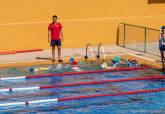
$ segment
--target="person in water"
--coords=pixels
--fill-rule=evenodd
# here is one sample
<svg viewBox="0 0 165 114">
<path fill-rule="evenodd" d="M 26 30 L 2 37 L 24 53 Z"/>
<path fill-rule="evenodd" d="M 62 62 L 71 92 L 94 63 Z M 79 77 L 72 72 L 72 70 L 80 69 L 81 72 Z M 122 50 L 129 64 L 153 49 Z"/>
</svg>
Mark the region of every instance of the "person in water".
<svg viewBox="0 0 165 114">
<path fill-rule="evenodd" d="M 71 67 L 71 69 L 78 72 L 81 71 L 83 71 L 78 67 L 78 63 L 74 58 L 70 58 L 69 63 L 70 61 Z"/>
<path fill-rule="evenodd" d="M 130 67 L 137 67 L 138 66 L 138 62 L 135 60 L 131 58 L 129 59 L 126 58 L 125 61 L 126 65 L 128 65 Z"/>
<path fill-rule="evenodd" d="M 101 63 L 101 68 L 104 69 L 112 69 L 117 67 L 117 65 L 121 63 L 121 57 L 119 56 L 115 56 L 117 57 L 114 57 L 112 61 L 110 66 L 108 66 L 108 65 L 105 61 L 102 65 Z"/>
</svg>

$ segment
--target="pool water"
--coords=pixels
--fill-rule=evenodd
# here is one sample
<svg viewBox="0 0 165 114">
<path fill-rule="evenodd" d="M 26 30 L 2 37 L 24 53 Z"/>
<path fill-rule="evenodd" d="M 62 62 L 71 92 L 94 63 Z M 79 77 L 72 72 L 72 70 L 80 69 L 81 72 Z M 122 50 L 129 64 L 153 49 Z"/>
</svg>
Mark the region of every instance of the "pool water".
<svg viewBox="0 0 165 114">
<path fill-rule="evenodd" d="M 142 114 L 152 114 L 156 113 L 161 114 L 165 113 L 165 101 L 165 91 L 150 93 L 146 93 L 131 95 L 126 95 L 106 97 L 101 97 L 86 99 L 68 101 L 54 102 L 36 104 L 32 104 L 28 106 L 22 106 L 18 105 L 12 106 L 0 107 L 0 113 L 9 114 L 11 113 L 16 114 L 27 114 L 31 113 L 33 114 L 37 113 L 46 114 Z M 17 102 L 38 100 L 55 98 L 59 98 L 75 96 L 86 95 L 98 94 L 109 93 L 113 93 L 125 91 L 131 91 L 135 90 L 148 89 L 165 88 L 165 80 L 147 80 L 149 81 L 142 80 L 144 81 L 139 81 L 119 82 L 102 84 L 92 85 L 75 86 L 65 87 L 60 87 L 47 89 L 35 90 L 22 91 L 4 92 L 0 92 L 0 104 L 6 103 Z M 60 84 L 81 82 L 98 81 L 103 80 L 107 80 L 136 77 L 142 77 L 150 75 L 164 75 L 163 73 L 154 69 L 144 69 L 146 70 L 126 71 L 89 74 L 75 75 L 59 77 L 49 77 L 33 79 L 6 80 L 0 82 L 0 89 L 8 88 L 13 87 L 11 88 L 24 87 L 31 87 L 45 85 Z M 31 74 L 35 75 L 51 73 L 71 72 L 72 71 L 69 67 L 69 64 L 63 64 L 63 70 L 58 71 L 54 70 L 45 71 L 39 72 L 29 72 L 29 67 L 9 68 L 0 68 L 0 76 L 3 77 L 19 76 L 26 75 L 31 75 Z M 93 63 L 87 62 L 83 62 L 80 66 L 82 70 L 97 70 L 101 69 L 98 62 Z M 50 67 L 51 69 L 55 69 L 57 65 L 42 65 L 42 67 Z M 40 66 L 29 66 L 36 68 Z M 110 61 L 106 61 L 107 63 Z"/>
</svg>

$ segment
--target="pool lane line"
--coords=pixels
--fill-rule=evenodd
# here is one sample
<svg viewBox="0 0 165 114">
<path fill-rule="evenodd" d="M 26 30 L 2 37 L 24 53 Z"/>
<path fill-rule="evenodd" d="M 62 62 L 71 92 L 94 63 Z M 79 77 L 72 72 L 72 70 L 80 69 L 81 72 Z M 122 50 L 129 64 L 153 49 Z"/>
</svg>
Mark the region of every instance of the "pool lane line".
<svg viewBox="0 0 165 114">
<path fill-rule="evenodd" d="M 109 72 L 123 71 L 127 71 L 140 70 L 147 69 L 151 69 L 151 68 L 146 66 L 142 66 L 142 67 L 125 68 L 116 68 L 112 69 L 98 70 L 93 70 L 89 71 L 85 70 L 87 71 L 73 72 L 66 72 L 57 74 L 57 73 L 42 74 L 40 75 L 32 75 L 22 76 L 12 77 L 8 77 L 0 78 L 1 82 L 3 80 L 11 80 L 24 79 L 37 78 L 50 77 L 69 76 L 75 75 L 88 74 L 100 73 Z"/>
<path fill-rule="evenodd" d="M 165 88 L 158 88 L 156 89 L 141 90 L 137 90 L 131 91 L 120 92 L 109 94 L 98 94 L 88 95 L 74 96 L 70 97 L 58 98 L 57 101 L 66 101 L 75 100 L 86 99 L 93 98 L 111 96 L 115 96 L 126 95 L 130 95 L 143 93 L 147 93 L 156 92 L 165 91 Z"/>
<path fill-rule="evenodd" d="M 144 90 L 146 89 L 141 90 L 127 91 L 120 92 L 109 94 L 99 94 L 83 95 L 77 96 L 65 97 L 50 99 L 37 100 L 31 101 L 16 102 L 8 103 L 4 103 L 0 104 L 0 107 L 13 106 L 21 105 L 22 106 L 28 106 L 34 104 L 47 103 L 52 102 L 54 103 L 66 101 L 76 100 L 87 99 L 93 98 L 106 97 L 114 96 L 129 95 L 139 94 L 158 92 L 165 91 L 165 88 L 158 88 L 156 89 L 150 89 Z"/>
<path fill-rule="evenodd" d="M 147 77 L 143 77 L 129 78 L 117 79 L 111 80 L 107 80 L 95 81 L 83 82 L 71 83 L 59 84 L 51 85 L 39 86 L 19 88 L 12 88 L 0 89 L 0 92 L 6 92 L 21 91 L 35 90 L 46 89 L 52 88 L 63 87 L 78 86 L 86 85 L 90 85 L 103 84 L 107 83 L 122 82 L 134 81 L 147 80 L 156 80 L 165 79 L 165 76 L 145 76 Z"/>
</svg>

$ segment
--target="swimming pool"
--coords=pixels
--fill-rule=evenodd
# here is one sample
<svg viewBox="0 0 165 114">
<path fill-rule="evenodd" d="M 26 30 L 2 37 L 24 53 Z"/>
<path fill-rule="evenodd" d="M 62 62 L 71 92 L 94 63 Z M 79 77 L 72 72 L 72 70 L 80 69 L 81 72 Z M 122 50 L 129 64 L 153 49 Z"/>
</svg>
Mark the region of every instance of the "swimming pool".
<svg viewBox="0 0 165 114">
<path fill-rule="evenodd" d="M 42 71 L 33 73 L 28 71 L 29 67 L 0 68 L 0 73 L 1 77 L 30 76 L 38 76 L 50 74 L 51 73 L 57 76 L 45 76 L 38 78 L 19 79 L 5 80 L 1 80 L 0 84 L 0 94 L 1 92 L 0 101 L 0 107 L 1 113 L 29 113 L 66 114 L 101 114 L 115 114 L 121 113 L 125 114 L 132 113 L 165 113 L 165 102 L 161 102 L 165 100 L 165 91 L 152 92 L 136 94 L 129 94 L 113 95 L 117 93 L 122 93 L 130 91 L 145 90 L 153 90 L 161 88 L 165 88 L 165 82 L 163 73 L 154 69 L 150 68 L 131 70 L 107 72 L 84 74 L 69 75 L 65 74 L 64 76 L 59 75 L 67 72 L 75 72 L 69 69 L 69 64 L 64 64 L 62 70 L 53 70 L 57 65 L 45 65 L 47 66 L 40 65 L 43 67 L 50 67 L 51 70 L 47 71 Z M 100 62 L 83 62 L 80 68 L 84 71 L 91 71 L 102 70 L 99 66 Z M 143 80 L 144 77 L 153 76 L 159 76 L 159 75 L 163 76 L 161 79 L 153 80 Z M 88 98 L 88 97 L 92 95 L 111 95 L 107 96 Z M 39 86 L 46 87 L 43 89 L 33 88 Z M 18 89 L 19 88 L 29 88 L 29 87 L 34 89 Z M 103 83 L 100 81 L 106 81 L 109 80 L 110 82 Z M 57 85 L 50 88 L 45 88 L 53 85 Z M 43 100 L 51 100 L 48 102 L 44 102 Z M 7 87 L 7 91 L 1 91 L 1 90 L 6 89 Z M 33 101 L 43 101 L 38 103 Z M 9 105 L 9 103 L 14 103 L 16 104 Z M 69 84 L 74 84 L 71 86 L 67 85 Z M 39 66 L 32 66 L 36 68 Z M 134 79 L 141 79 L 139 80 L 132 80 Z M 60 84 L 62 86 L 56 86 Z M 13 91 L 10 91 L 11 87 Z M 17 104 L 22 102 L 23 104 Z M 69 100 L 65 99 L 72 98 Z M 123 79 L 126 81 L 121 81 Z M 14 90 L 13 88 L 18 88 Z M 108 63 L 109 61 L 105 61 Z"/>
</svg>

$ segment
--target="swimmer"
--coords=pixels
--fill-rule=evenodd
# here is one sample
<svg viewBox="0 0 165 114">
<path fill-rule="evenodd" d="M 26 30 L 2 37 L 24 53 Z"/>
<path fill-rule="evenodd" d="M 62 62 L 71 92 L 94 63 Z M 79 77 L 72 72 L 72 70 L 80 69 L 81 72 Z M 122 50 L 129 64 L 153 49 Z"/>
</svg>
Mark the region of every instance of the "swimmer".
<svg viewBox="0 0 165 114">
<path fill-rule="evenodd" d="M 122 63 L 121 62 L 121 57 L 120 56 L 116 56 L 112 61 L 111 64 L 112 68 L 116 68 L 118 64 Z"/>
<path fill-rule="evenodd" d="M 71 69 L 78 72 L 82 71 L 78 66 L 78 64 L 75 60 L 73 63 L 72 61 L 71 68 Z"/>
<path fill-rule="evenodd" d="M 135 60 L 133 60 L 132 63 L 132 67 L 137 67 L 138 66 L 138 62 Z"/>
<path fill-rule="evenodd" d="M 125 59 L 125 63 L 130 67 L 137 67 L 138 65 L 138 63 L 135 59 L 134 61 L 131 57 L 131 59 Z"/>
<path fill-rule="evenodd" d="M 78 63 L 77 60 L 76 62 L 74 58 L 70 58 L 70 60 L 69 60 L 71 64 L 71 69 L 77 72 L 83 71 L 78 67 Z"/>
<path fill-rule="evenodd" d="M 111 66 L 108 66 L 107 63 L 104 62 L 101 66 L 102 69 L 111 69 L 116 68 L 119 63 L 121 63 L 121 59 L 120 56 L 116 56 L 113 60 L 112 59 Z"/>
</svg>

